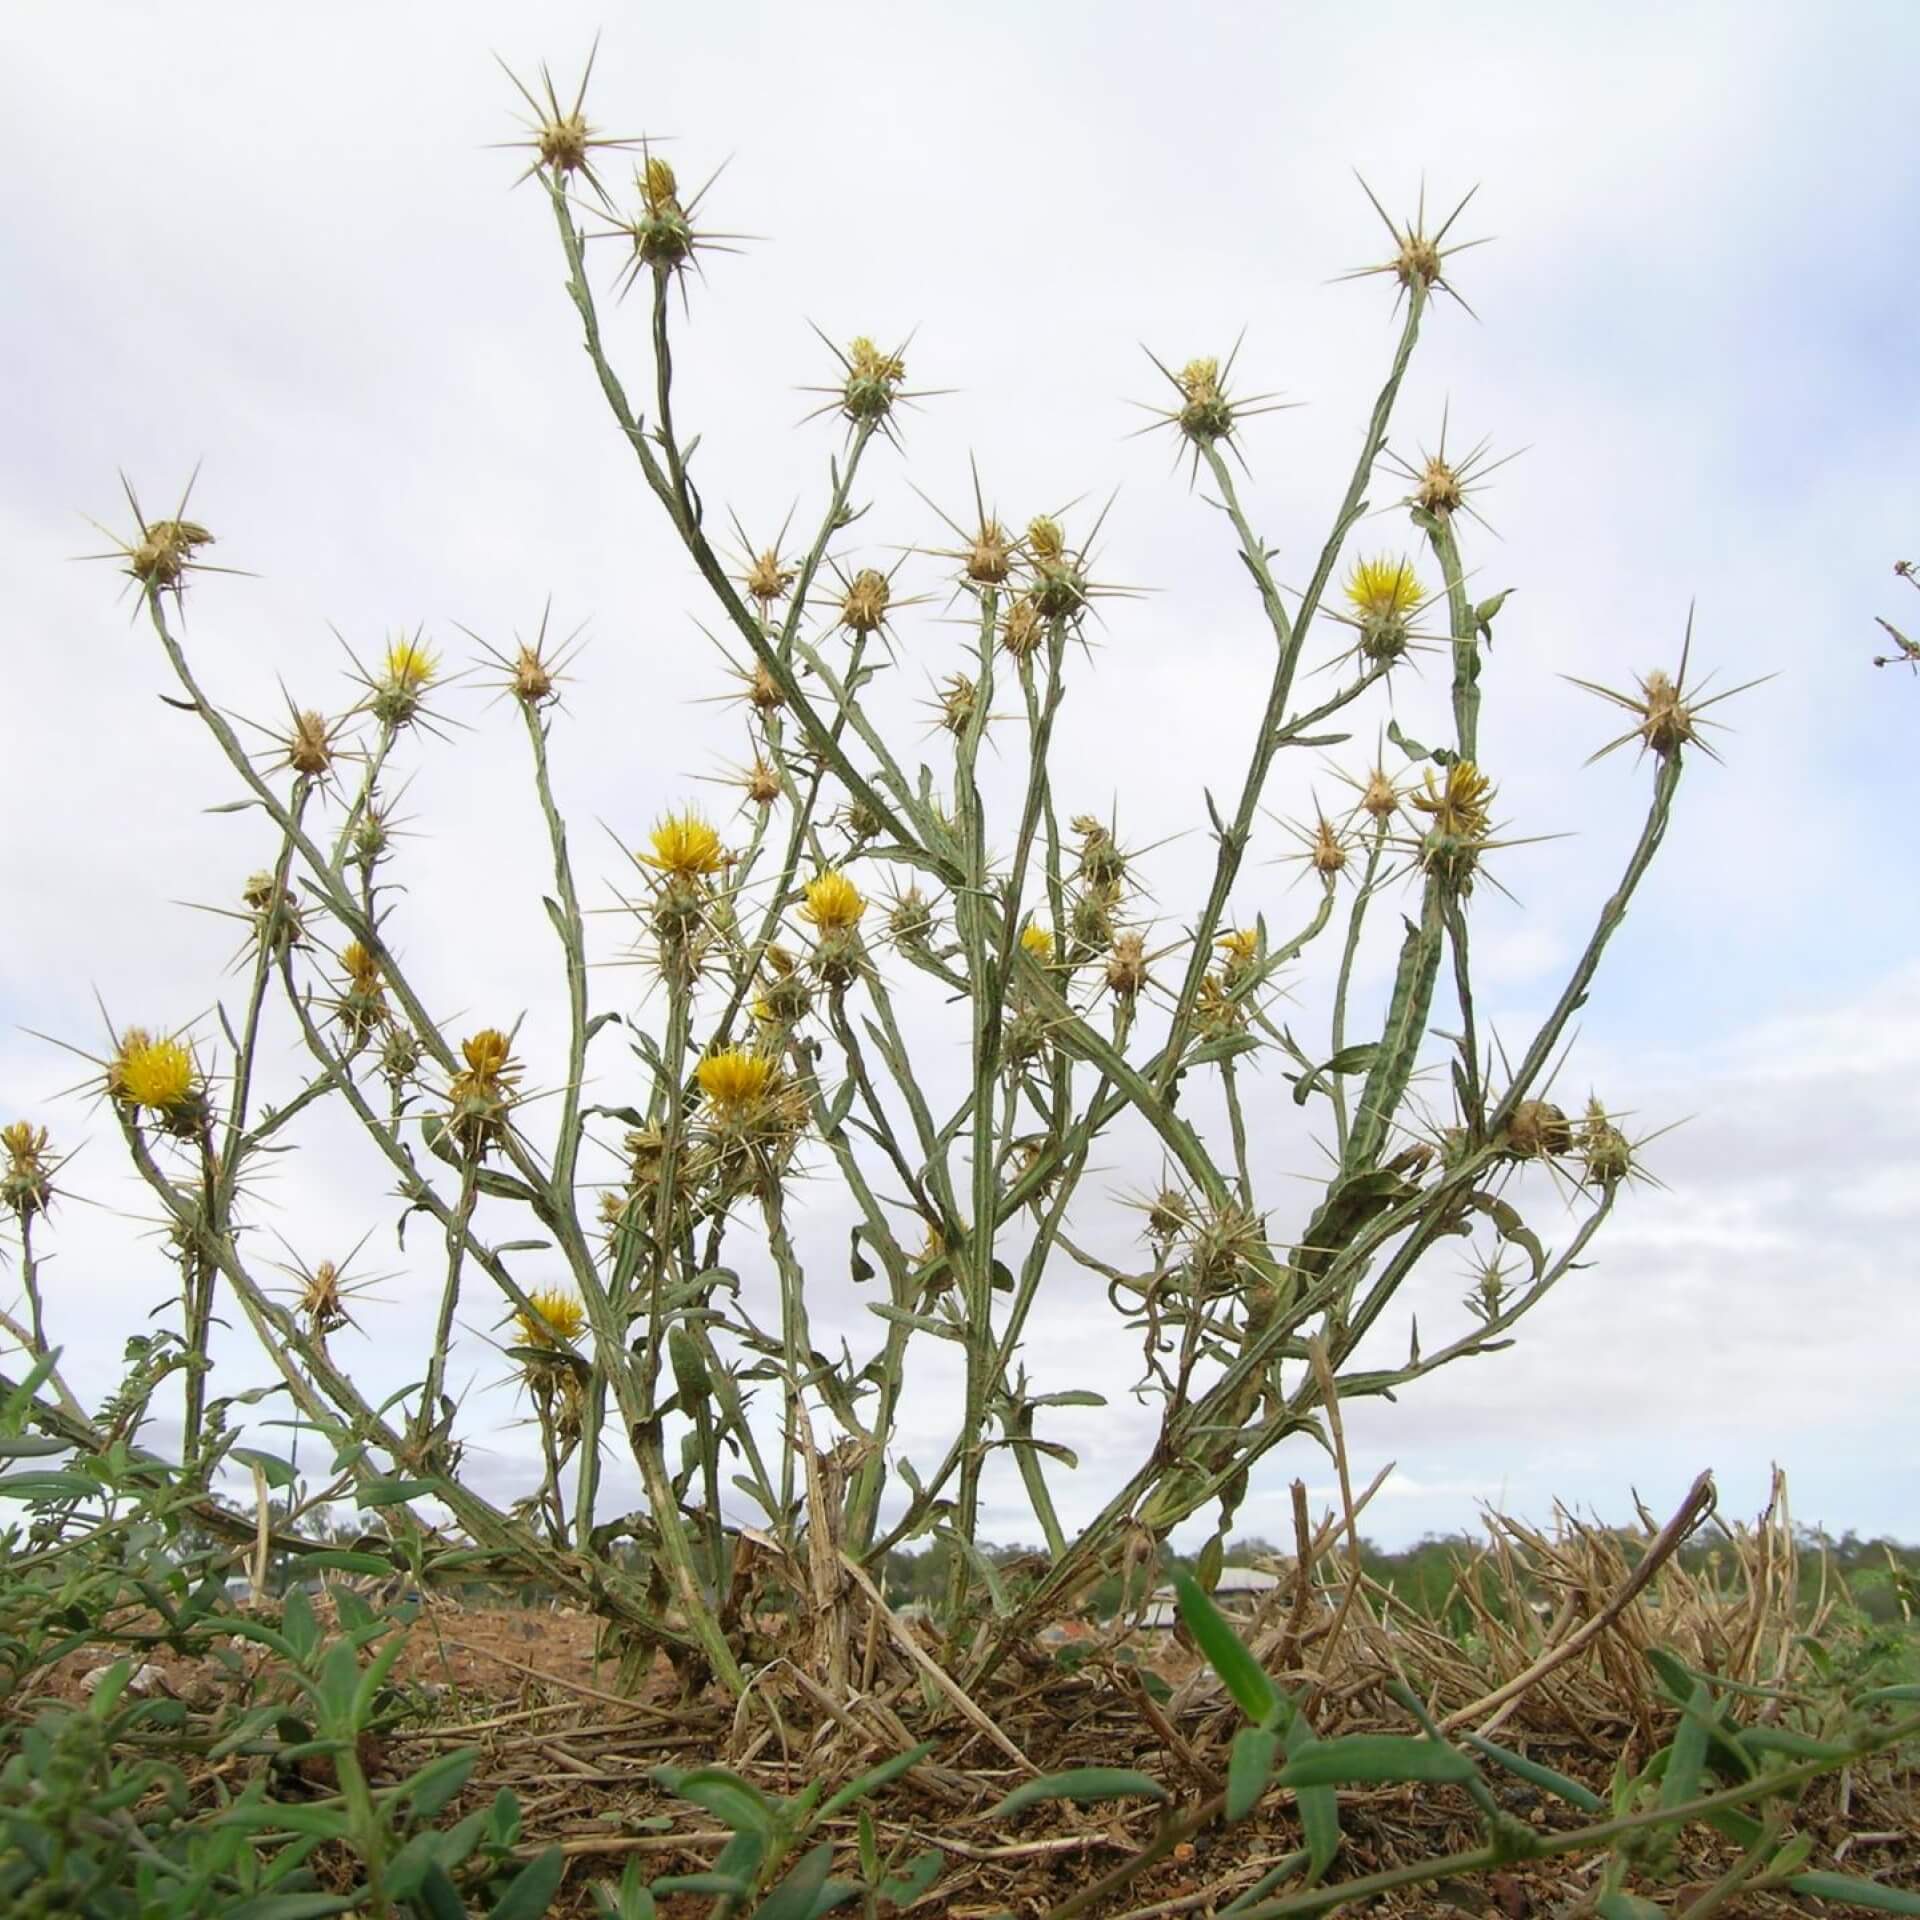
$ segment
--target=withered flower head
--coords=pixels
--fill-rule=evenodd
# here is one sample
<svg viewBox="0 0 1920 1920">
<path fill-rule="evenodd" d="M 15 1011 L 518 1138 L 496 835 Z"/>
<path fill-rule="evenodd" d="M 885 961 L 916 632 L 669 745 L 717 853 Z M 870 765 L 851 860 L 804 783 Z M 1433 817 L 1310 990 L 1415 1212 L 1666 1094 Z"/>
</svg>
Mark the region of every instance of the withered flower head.
<svg viewBox="0 0 1920 1920">
<path fill-rule="evenodd" d="M 871 634 L 885 625 L 891 594 L 891 584 L 886 574 L 874 568 L 865 568 L 856 573 L 843 596 L 841 606 L 841 624 L 856 635 Z"/>
</svg>

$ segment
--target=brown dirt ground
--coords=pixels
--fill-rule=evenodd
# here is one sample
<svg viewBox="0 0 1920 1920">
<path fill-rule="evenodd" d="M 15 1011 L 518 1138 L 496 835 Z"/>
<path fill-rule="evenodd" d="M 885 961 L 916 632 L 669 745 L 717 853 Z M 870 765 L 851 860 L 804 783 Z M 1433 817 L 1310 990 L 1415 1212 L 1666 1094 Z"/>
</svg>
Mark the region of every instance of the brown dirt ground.
<svg viewBox="0 0 1920 1920">
<path fill-rule="evenodd" d="M 556 1917 L 591 1914 L 590 1881 L 613 1878 L 636 1855 L 649 1876 L 704 1868 L 726 1837 L 710 1817 L 661 1792 L 653 1768 L 722 1760 L 773 1793 L 791 1793 L 820 1773 L 847 1778 L 906 1746 L 873 1721 L 837 1722 L 798 1683 L 776 1673 L 760 1689 L 775 1704 L 778 1729 L 709 1697 L 685 1704 L 672 1665 L 657 1655 L 636 1688 L 623 1689 L 616 1663 L 596 1658 L 596 1622 L 569 1610 L 463 1605 L 435 1599 L 413 1624 L 397 1671 L 406 1710 L 361 1749 L 376 1783 L 396 1780 L 445 1750 L 477 1744 L 482 1760 L 449 1820 L 510 1786 L 521 1801 L 529 1851 L 559 1842 L 571 1858 Z M 1047 1806 L 998 1822 L 985 1813 L 1024 1773 L 945 1703 L 899 1681 L 878 1710 L 906 1735 L 940 1740 L 936 1754 L 874 1806 L 884 1846 L 943 1848 L 948 1870 L 914 1912 L 973 1920 L 1004 1913 L 1039 1917 L 1141 1848 L 1155 1829 L 1152 1810 Z M 1042 1770 L 1083 1764 L 1138 1765 L 1161 1779 L 1184 1805 L 1217 1786 L 1231 1712 L 1183 1720 L 1171 1745 L 1151 1732 L 1109 1668 L 1105 1678 L 1036 1658 L 988 1701 L 995 1723 Z M 1235 1828 L 1206 1830 L 1092 1912 L 1135 1920 L 1214 1912 L 1300 1843 L 1289 1808 L 1272 1804 Z M 1471 1806 L 1451 1789 L 1395 1788 L 1342 1795 L 1341 1879 L 1479 1843 Z M 1852 1831 L 1842 1868 L 1920 1886 L 1920 1837 L 1914 1830 L 1915 1780 L 1855 1779 L 1845 1817 L 1831 1790 L 1802 1813 L 1827 1865 Z M 1545 1920 L 1591 1884 L 1565 1863 L 1539 1861 L 1473 1881 L 1422 1888 L 1371 1911 Z M 1562 1725 L 1503 1729 L 1502 1737 L 1601 1791 L 1619 1732 Z M 192 1716 L 219 1711 L 238 1683 L 217 1661 L 154 1653 L 155 1684 L 187 1703 Z M 1380 1722 L 1364 1683 L 1329 1691 L 1323 1732 Z M 1678 1910 L 1728 1864 L 1724 1855 L 1692 1853 L 1662 1894 Z M 1505 1796 L 1512 1810 L 1544 1832 L 1573 1816 L 1522 1788 Z M 50 1690 L 72 1698 L 107 1655 L 83 1650 L 57 1668 Z M 1810 1904 L 1757 1899 L 1717 1907 L 1727 1917 L 1816 1911 Z M 1175 1682 L 1195 1664 L 1168 1639 L 1142 1650 Z M 669 1920 L 705 1914 L 706 1899 L 663 1902 Z M 267 1677 L 262 1649 L 242 1650 L 255 1684 Z M 236 1772 L 252 1762 L 226 1761 L 207 1772 Z M 833 1830 L 851 1846 L 851 1820 Z"/>
</svg>

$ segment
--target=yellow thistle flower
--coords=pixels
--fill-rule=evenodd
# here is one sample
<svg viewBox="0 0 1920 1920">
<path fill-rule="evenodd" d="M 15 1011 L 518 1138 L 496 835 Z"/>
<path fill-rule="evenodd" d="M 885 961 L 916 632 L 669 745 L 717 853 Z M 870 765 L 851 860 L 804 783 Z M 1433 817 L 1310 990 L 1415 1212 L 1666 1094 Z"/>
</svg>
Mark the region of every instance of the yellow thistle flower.
<svg viewBox="0 0 1920 1920">
<path fill-rule="evenodd" d="M 389 647 L 385 662 L 385 687 L 392 691 L 416 696 L 432 684 L 438 673 L 438 656 L 420 640 L 399 637 Z"/>
<path fill-rule="evenodd" d="M 356 940 L 352 942 L 342 951 L 341 960 L 353 992 L 369 999 L 380 997 L 382 990 L 382 975 L 377 959 L 363 944 Z"/>
<path fill-rule="evenodd" d="M 762 1102 L 774 1077 L 774 1063 L 770 1056 L 733 1045 L 704 1057 L 697 1068 L 697 1080 L 706 1098 L 723 1118 L 738 1118 Z"/>
<path fill-rule="evenodd" d="M 516 1345 L 555 1351 L 578 1340 L 585 1329 L 586 1319 L 582 1302 L 574 1295 L 559 1289 L 542 1289 L 529 1294 L 529 1301 L 538 1314 L 522 1309 L 515 1314 Z"/>
<path fill-rule="evenodd" d="M 1444 784 L 1437 784 L 1430 768 L 1425 775 L 1425 791 L 1412 797 L 1411 806 L 1431 816 L 1435 833 L 1463 841 L 1481 841 L 1491 829 L 1490 803 L 1494 795 L 1493 783 L 1470 761 L 1455 760 L 1447 769 Z"/>
<path fill-rule="evenodd" d="M 143 1029 L 129 1029 L 108 1072 L 109 1092 L 133 1106 L 146 1109 L 163 1117 L 176 1117 L 190 1110 L 198 1101 L 197 1068 L 191 1050 L 179 1040 L 165 1037 L 154 1039 Z"/>
<path fill-rule="evenodd" d="M 1046 964 L 1052 961 L 1055 946 L 1053 933 L 1048 928 L 1030 922 L 1021 930 L 1020 943 L 1023 950 L 1041 964 Z"/>
<path fill-rule="evenodd" d="M 452 1078 L 449 1091 L 448 1129 L 465 1149 L 483 1152 L 506 1131 L 506 1116 L 514 1101 L 516 1085 L 523 1068 L 511 1057 L 509 1037 L 495 1028 L 481 1030 L 461 1043 L 467 1067 Z"/>
<path fill-rule="evenodd" d="M 863 916 L 866 904 L 854 882 L 838 869 L 828 869 L 807 884 L 801 915 L 823 934 L 851 930 Z"/>
<path fill-rule="evenodd" d="M 1409 559 L 1378 556 L 1357 560 L 1344 589 L 1349 602 L 1363 618 L 1382 621 L 1405 621 L 1426 597 Z"/>
<path fill-rule="evenodd" d="M 650 213 L 658 214 L 676 205 L 677 198 L 677 178 L 670 164 L 659 156 L 649 155 L 637 179 L 645 205 Z"/>
<path fill-rule="evenodd" d="M 17 1121 L 0 1130 L 0 1145 L 7 1153 L 11 1172 L 39 1172 L 50 1135 L 45 1127 L 36 1128 L 26 1121 Z"/>
<path fill-rule="evenodd" d="M 1230 962 L 1241 965 L 1251 963 L 1257 955 L 1259 938 L 1257 930 L 1244 928 L 1230 931 L 1217 939 L 1216 946 L 1227 955 Z"/>
<path fill-rule="evenodd" d="M 44 1212 L 52 1200 L 51 1169 L 48 1159 L 49 1133 L 44 1126 L 36 1127 L 25 1121 L 17 1121 L 0 1130 L 0 1148 L 4 1148 L 7 1158 L 6 1172 L 0 1176 L 0 1204 L 12 1210 L 23 1223 L 31 1215 Z"/>
<path fill-rule="evenodd" d="M 727 857 L 717 830 L 692 809 L 667 815 L 656 825 L 650 837 L 651 853 L 640 856 L 645 864 L 681 880 L 709 876 L 725 868 Z"/>
<path fill-rule="evenodd" d="M 467 1072 L 462 1078 L 470 1077 L 477 1090 L 492 1092 L 503 1086 L 510 1086 L 520 1071 L 511 1061 L 509 1038 L 497 1029 L 488 1028 L 480 1031 L 462 1042 L 462 1051 L 467 1063 Z"/>
<path fill-rule="evenodd" d="M 880 351 L 870 337 L 860 336 L 851 341 L 847 355 L 854 378 L 896 384 L 905 378 L 904 359 L 900 354 Z"/>
<path fill-rule="evenodd" d="M 1064 556 L 1064 536 L 1061 528 L 1051 517 L 1042 515 L 1033 519 L 1027 528 L 1026 543 L 1030 554 L 1037 560 L 1057 560 Z"/>
</svg>

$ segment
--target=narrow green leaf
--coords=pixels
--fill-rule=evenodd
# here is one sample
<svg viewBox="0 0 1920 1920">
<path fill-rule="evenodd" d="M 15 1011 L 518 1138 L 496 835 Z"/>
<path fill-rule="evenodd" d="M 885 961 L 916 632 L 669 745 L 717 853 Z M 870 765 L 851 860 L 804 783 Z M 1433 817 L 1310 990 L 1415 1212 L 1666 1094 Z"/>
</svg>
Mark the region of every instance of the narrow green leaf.
<svg viewBox="0 0 1920 1920">
<path fill-rule="evenodd" d="M 761 1791 L 735 1774 L 718 1767 L 704 1767 L 683 1772 L 673 1769 L 657 1770 L 654 1777 L 671 1792 L 694 1803 L 719 1818 L 735 1832 L 746 1831 L 766 1840 L 774 1831 L 774 1809 Z"/>
<path fill-rule="evenodd" d="M 0 1435 L 0 1459 L 42 1457 L 73 1451 L 75 1443 L 55 1436 L 23 1433 L 15 1435 Z"/>
<path fill-rule="evenodd" d="M 437 1859 L 429 1859 L 425 1863 L 414 1899 L 424 1911 L 424 1920 L 468 1920 L 467 1909 L 448 1869 Z"/>
<path fill-rule="evenodd" d="M 429 1762 L 401 1786 L 400 1793 L 411 1800 L 415 1816 L 424 1821 L 431 1821 L 461 1789 L 471 1774 L 478 1757 L 477 1749 L 467 1748 Z"/>
<path fill-rule="evenodd" d="M 49 1470 L 24 1472 L 0 1477 L 0 1497 L 34 1503 L 98 1497 L 101 1490 L 99 1484 L 89 1476 L 69 1471 Z"/>
<path fill-rule="evenodd" d="M 258 1467 L 269 1488 L 275 1491 L 283 1491 L 293 1486 L 296 1476 L 292 1464 L 280 1457 L 256 1449 L 235 1447 L 230 1457 L 251 1467 Z"/>
<path fill-rule="evenodd" d="M 841 1788 L 820 1808 L 817 1818 L 822 1820 L 830 1818 L 847 1806 L 878 1790 L 909 1771 L 932 1751 L 936 1743 L 928 1741 L 882 1763 Z"/>
<path fill-rule="evenodd" d="M 1041 1802 L 1065 1800 L 1080 1804 L 1117 1798 L 1147 1798 L 1164 1802 L 1168 1797 L 1165 1788 L 1149 1776 L 1134 1769 L 1094 1766 L 1047 1775 L 1024 1783 L 991 1809 L 988 1818 L 1002 1818 Z"/>
<path fill-rule="evenodd" d="M 1668 1920 L 1665 1909 L 1636 1895 L 1616 1890 L 1601 1895 L 1594 1906 L 1599 1920 Z"/>
<path fill-rule="evenodd" d="M 299 1564 L 302 1571 L 329 1570 L 369 1575 L 391 1575 L 398 1570 L 393 1561 L 379 1555 L 347 1549 L 324 1549 L 301 1557 Z"/>
<path fill-rule="evenodd" d="M 1476 1734 L 1466 1733 L 1460 1737 L 1478 1753 L 1524 1781 L 1567 1802 L 1588 1813 L 1601 1814 L 1607 1810 L 1604 1800 L 1576 1781 Z"/>
<path fill-rule="evenodd" d="M 1235 1734 L 1230 1747 L 1225 1802 L 1225 1817 L 1230 1823 L 1242 1819 L 1256 1806 L 1271 1782 L 1280 1745 L 1279 1734 L 1269 1729 L 1243 1726 Z"/>
<path fill-rule="evenodd" d="M 1308 1853 L 1309 1879 L 1316 1882 L 1322 1878 L 1339 1852 L 1341 1844 L 1338 1799 L 1332 1786 L 1296 1787 L 1295 1798 Z M 1320 1743 L 1304 1715 L 1296 1713 L 1285 1730 L 1285 1749 L 1290 1762 L 1308 1753 Z"/>
<path fill-rule="evenodd" d="M 825 1884 L 831 1866 L 833 1847 L 830 1841 L 821 1843 L 806 1853 L 767 1895 L 756 1910 L 756 1920 L 809 1920 L 817 1896 Z"/>
<path fill-rule="evenodd" d="M 1696 1796 L 1707 1755 L 1713 1711 L 1713 1696 L 1704 1682 L 1693 1682 L 1683 1716 L 1672 1742 L 1657 1804 L 1662 1809 L 1684 1804 Z"/>
<path fill-rule="evenodd" d="M 562 1848 L 557 1845 L 548 1848 L 521 1870 L 507 1886 L 491 1910 L 491 1920 L 539 1920 L 546 1912 L 565 1873 L 566 1857 Z"/>
<path fill-rule="evenodd" d="M 223 1909 L 222 1920 L 325 1920 L 326 1916 L 342 1913 L 361 1904 L 360 1896 L 309 1892 L 265 1895 L 243 1901 Z"/>
<path fill-rule="evenodd" d="M 370 1482 L 354 1496 L 356 1505 L 363 1510 L 398 1504 L 436 1493 L 436 1485 L 429 1481 L 384 1477 Z"/>
<path fill-rule="evenodd" d="M 1920 1915 L 1920 1895 L 1854 1876 L 1826 1871 L 1815 1871 L 1794 1876 L 1786 1882 L 1789 1890 L 1795 1893 L 1903 1915 Z"/>
<path fill-rule="evenodd" d="M 1476 1776 L 1471 1761 L 1457 1750 L 1429 1739 L 1386 1735 L 1354 1735 L 1328 1741 L 1318 1741 L 1289 1760 L 1278 1776 L 1279 1784 L 1300 1787 L 1423 1782 L 1458 1784 Z"/>
<path fill-rule="evenodd" d="M 1173 1577 L 1180 1614 L 1203 1654 L 1247 1719 L 1257 1724 L 1265 1723 L 1281 1701 L 1265 1672 L 1206 1593 L 1190 1575 L 1177 1569 Z"/>
<path fill-rule="evenodd" d="M 1853 1750 L 1847 1746 L 1821 1742 L 1795 1730 L 1777 1727 L 1742 1728 L 1738 1736 L 1740 1745 L 1750 1752 L 1777 1752 L 1796 1759 L 1827 1761 L 1842 1763 L 1853 1757 Z"/>
<path fill-rule="evenodd" d="M 910 1906 L 924 1895 L 932 1885 L 944 1864 L 944 1854 L 937 1849 L 929 1849 L 914 1856 L 900 1873 L 881 1882 L 876 1889 L 879 1900 L 898 1907 Z"/>
</svg>

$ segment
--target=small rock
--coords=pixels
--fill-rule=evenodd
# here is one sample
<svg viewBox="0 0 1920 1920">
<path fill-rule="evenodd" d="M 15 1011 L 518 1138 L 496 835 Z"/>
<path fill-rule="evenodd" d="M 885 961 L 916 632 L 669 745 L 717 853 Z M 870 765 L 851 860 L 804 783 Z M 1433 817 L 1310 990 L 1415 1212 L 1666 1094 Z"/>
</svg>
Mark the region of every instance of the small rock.
<svg viewBox="0 0 1920 1920">
<path fill-rule="evenodd" d="M 164 1670 L 153 1663 L 142 1663 L 130 1676 L 125 1691 L 142 1697 L 157 1694 L 171 1697 L 172 1689 Z M 89 1671 L 81 1680 L 81 1689 L 86 1696 L 92 1697 L 112 1668 L 113 1663 Z"/>
</svg>

